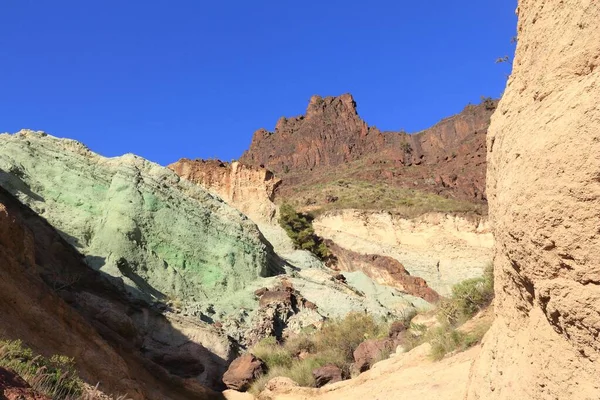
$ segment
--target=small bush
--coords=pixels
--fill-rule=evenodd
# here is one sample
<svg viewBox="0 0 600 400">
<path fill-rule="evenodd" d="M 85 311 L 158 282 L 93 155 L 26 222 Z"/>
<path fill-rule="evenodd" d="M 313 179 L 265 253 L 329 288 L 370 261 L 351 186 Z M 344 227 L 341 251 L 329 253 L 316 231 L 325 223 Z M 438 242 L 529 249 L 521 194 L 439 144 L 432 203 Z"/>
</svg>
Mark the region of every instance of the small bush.
<svg viewBox="0 0 600 400">
<path fill-rule="evenodd" d="M 278 367 L 290 368 L 293 362 L 294 357 L 290 351 L 277 343 L 276 338 L 271 336 L 264 339 L 252 348 L 251 353 L 263 361 L 269 369 L 272 369 Z"/>
<path fill-rule="evenodd" d="M 471 332 L 464 332 L 457 328 L 480 311 L 491 304 L 494 295 L 493 288 L 493 270 L 491 265 L 484 270 L 484 277 L 466 280 L 453 286 L 451 298 L 440 301 L 438 316 L 441 326 L 428 330 L 424 325 L 411 324 L 409 331 L 404 340 L 403 346 L 407 351 L 424 343 L 428 342 L 432 345 L 431 356 L 434 360 L 440 360 L 448 353 L 454 351 L 462 351 L 480 342 L 489 328 L 489 324 L 481 323 L 474 327 Z"/>
<path fill-rule="evenodd" d="M 469 319 L 492 302 L 494 295 L 494 290 L 493 269 L 491 265 L 485 269 L 483 277 L 466 280 L 453 286 L 451 298 L 440 301 L 440 316 L 448 323 L 455 325 L 462 323 Z"/>
<path fill-rule="evenodd" d="M 46 395 L 54 399 L 75 399 L 82 395 L 83 383 L 78 376 L 75 368 L 73 359 L 62 355 L 55 355 L 48 359 L 34 354 L 32 350 L 24 346 L 20 340 L 15 341 L 0 341 L 0 366 L 12 369 L 33 387 L 37 391 Z"/>
<path fill-rule="evenodd" d="M 345 318 L 332 320 L 325 323 L 322 329 L 313 333 L 302 333 L 287 339 L 284 343 L 280 344 L 272 337 L 266 338 L 251 349 L 251 353 L 264 361 L 267 367 L 267 373 L 257 380 L 251 387 L 251 392 L 256 394 L 263 390 L 265 384 L 271 379 L 279 376 L 288 377 L 302 386 L 313 387 L 315 383 L 312 374 L 313 370 L 328 364 L 333 364 L 339 367 L 346 376 L 350 376 L 350 368 L 353 361 L 353 352 L 360 343 L 367 339 L 386 337 L 389 331 L 389 326 L 385 323 L 375 320 L 371 315 L 358 313 L 350 313 Z M 301 361 L 297 356 L 302 352 L 308 353 Z M 390 354 L 381 354 L 382 360 Z"/>
<path fill-rule="evenodd" d="M 322 240 L 316 235 L 312 226 L 312 220 L 308 215 L 300 214 L 289 204 L 285 203 L 280 208 L 279 223 L 292 240 L 296 248 L 310 251 L 322 260 L 326 260 L 331 256 L 329 250 Z"/>
</svg>

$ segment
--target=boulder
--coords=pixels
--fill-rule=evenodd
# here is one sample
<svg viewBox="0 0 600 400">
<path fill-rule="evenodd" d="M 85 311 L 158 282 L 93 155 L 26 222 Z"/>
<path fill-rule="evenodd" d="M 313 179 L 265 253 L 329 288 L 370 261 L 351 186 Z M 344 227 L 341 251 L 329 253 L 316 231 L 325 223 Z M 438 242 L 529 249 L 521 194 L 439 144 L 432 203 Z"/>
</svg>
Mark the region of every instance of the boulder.
<svg viewBox="0 0 600 400">
<path fill-rule="evenodd" d="M 407 324 L 403 321 L 397 321 L 393 322 L 389 330 L 389 334 L 388 335 L 390 339 L 400 339 L 403 335 L 404 333 L 407 329 Z"/>
<path fill-rule="evenodd" d="M 343 380 L 342 371 L 340 368 L 333 364 L 329 364 L 314 370 L 312 372 L 317 387 L 321 387 L 328 384 L 338 382 Z"/>
<path fill-rule="evenodd" d="M 245 391 L 248 390 L 252 382 L 260 376 L 264 371 L 264 362 L 251 354 L 245 354 L 235 359 L 223 376 L 223 383 L 230 389 L 241 391 Z"/>
<path fill-rule="evenodd" d="M 358 372 L 363 372 L 369 369 L 376 362 L 380 359 L 382 354 L 391 352 L 393 349 L 393 341 L 388 339 L 370 339 L 361 343 L 356 349 L 353 354 L 355 362 L 353 365 L 353 369 Z"/>
</svg>

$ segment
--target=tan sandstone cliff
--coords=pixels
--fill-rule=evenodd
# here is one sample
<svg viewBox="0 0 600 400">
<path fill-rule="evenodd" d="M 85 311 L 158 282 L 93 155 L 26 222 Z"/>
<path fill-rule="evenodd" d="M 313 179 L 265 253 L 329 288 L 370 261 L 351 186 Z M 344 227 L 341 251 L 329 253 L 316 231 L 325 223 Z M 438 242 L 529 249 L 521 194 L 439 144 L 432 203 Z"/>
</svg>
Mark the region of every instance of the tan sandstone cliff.
<svg viewBox="0 0 600 400">
<path fill-rule="evenodd" d="M 518 8 L 518 43 L 513 72 L 498 110 L 493 116 L 488 138 L 488 172 L 487 191 L 495 238 L 496 320 L 485 340 L 482 355 L 473 367 L 468 399 L 600 399 L 600 242 L 599 223 L 600 199 L 600 4 L 597 0 L 520 0 Z"/>
<path fill-rule="evenodd" d="M 256 223 L 264 222 L 272 223 L 276 217 L 277 208 L 273 202 L 274 192 L 281 180 L 275 177 L 273 173 L 265 168 L 246 165 L 236 162 L 228 163 L 217 160 L 198 160 L 182 159 L 168 166 L 168 167 L 180 176 L 205 188 L 221 197 L 224 201 L 252 219 Z"/>
</svg>

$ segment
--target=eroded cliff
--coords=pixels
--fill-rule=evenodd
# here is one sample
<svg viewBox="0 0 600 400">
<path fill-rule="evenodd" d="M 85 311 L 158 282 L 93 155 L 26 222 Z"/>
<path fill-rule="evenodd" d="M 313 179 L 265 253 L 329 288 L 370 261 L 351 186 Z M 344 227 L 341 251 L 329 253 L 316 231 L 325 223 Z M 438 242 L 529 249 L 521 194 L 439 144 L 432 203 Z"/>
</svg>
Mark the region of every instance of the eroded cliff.
<svg viewBox="0 0 600 400">
<path fill-rule="evenodd" d="M 275 189 L 282 182 L 272 172 L 264 168 L 245 165 L 238 162 L 227 163 L 216 160 L 196 160 L 182 159 L 177 162 L 167 166 L 181 177 L 197 184 L 218 195 L 230 205 L 234 207 L 257 223 L 263 222 L 270 223 L 275 222 L 277 208 L 273 202 Z"/>
<path fill-rule="evenodd" d="M 518 41 L 513 72 L 497 112 L 493 116 L 487 143 L 488 153 L 488 191 L 490 215 L 496 240 L 495 261 L 496 319 L 485 340 L 482 354 L 472 370 L 468 399 L 600 399 L 600 342 L 598 338 L 600 330 L 600 236 L 598 232 L 598 211 L 600 207 L 600 21 L 600 3 L 592 0 L 520 0 L 518 8 Z"/>
<path fill-rule="evenodd" d="M 373 182 L 384 181 L 392 186 L 405 187 L 476 201 L 485 200 L 485 137 L 490 117 L 496 106 L 496 101 L 488 100 L 477 106 L 467 106 L 461 113 L 443 120 L 431 128 L 412 135 L 402 132 L 382 132 L 375 127 L 370 127 L 358 115 L 356 103 L 350 93 L 336 97 L 312 96 L 305 115 L 291 118 L 282 117 L 277 123 L 274 132 L 269 132 L 264 129 L 258 130 L 254 135 L 249 149 L 240 159 L 242 163 L 266 167 L 284 179 L 280 193 L 283 198 L 297 197 L 297 190 L 310 184 L 347 177 Z"/>
<path fill-rule="evenodd" d="M 465 216 L 436 213 L 431 213 L 409 219 L 393 213 L 358 210 L 343 210 L 322 214 L 313 223 L 317 234 L 334 242 L 345 249 L 365 255 L 375 255 L 391 257 L 399 262 L 412 276 L 423 278 L 428 286 L 442 295 L 449 295 L 452 285 L 466 279 L 481 276 L 485 268 L 491 261 L 494 240 L 485 218 L 478 216 Z M 378 274 L 377 269 L 373 266 L 372 274 Z"/>
</svg>

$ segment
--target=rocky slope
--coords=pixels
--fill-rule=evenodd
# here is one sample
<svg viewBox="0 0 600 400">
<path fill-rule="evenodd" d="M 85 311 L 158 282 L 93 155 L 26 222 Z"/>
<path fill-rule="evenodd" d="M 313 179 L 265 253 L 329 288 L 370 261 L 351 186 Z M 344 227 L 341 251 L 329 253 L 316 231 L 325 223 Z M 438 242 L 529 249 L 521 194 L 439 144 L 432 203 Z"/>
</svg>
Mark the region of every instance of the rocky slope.
<svg viewBox="0 0 600 400">
<path fill-rule="evenodd" d="M 132 399 L 159 399 L 220 398 L 216 394 L 199 383 L 218 387 L 220 378 L 226 368 L 226 359 L 233 356 L 227 337 L 208 326 L 192 320 L 184 321 L 182 317 L 165 315 L 153 308 L 130 299 L 113 285 L 106 276 L 88 267 L 81 256 L 45 221 L 0 187 L 0 263 L 3 267 L 0 282 L 0 332 L 3 338 L 20 339 L 38 353 L 48 357 L 58 354 L 74 357 L 80 375 L 87 383 L 115 396 L 124 395 Z M 209 350 L 199 342 L 212 343 L 213 351 Z M 187 332 L 180 328 L 187 325 Z"/>
<path fill-rule="evenodd" d="M 342 210 L 323 214 L 314 220 L 313 224 L 318 235 L 332 241 L 341 248 L 365 255 L 369 254 L 392 258 L 400 263 L 412 276 L 423 278 L 429 287 L 442 295 L 448 295 L 452 285 L 466 279 L 481 276 L 484 269 L 492 260 L 493 237 L 485 218 L 478 216 L 466 216 L 432 213 L 409 219 L 393 213 L 358 210 Z M 381 270 L 371 263 L 371 267 L 367 266 L 362 269 L 371 276 L 381 274 Z"/>
<path fill-rule="evenodd" d="M 275 190 L 281 182 L 272 172 L 264 168 L 245 165 L 238 162 L 227 163 L 216 160 L 196 160 L 182 159 L 168 167 L 181 177 L 197 184 L 218 195 L 230 205 L 234 207 L 257 223 L 273 223 L 275 219 L 277 208 L 273 202 Z"/>
<path fill-rule="evenodd" d="M 145 298 L 170 296 L 188 300 L 205 301 L 226 293 L 234 293 L 250 281 L 278 272 L 277 258 L 254 224 L 244 216 L 201 188 L 185 181 L 169 170 L 132 155 L 113 158 L 100 157 L 76 141 L 58 139 L 39 132 L 23 131 L 14 135 L 0 134 L 0 184 L 54 225 L 70 243 L 84 253 L 89 266 L 121 279 L 134 295 Z"/>
<path fill-rule="evenodd" d="M 600 150 L 600 5 L 597 1 L 551 0 L 520 0 L 518 8 L 518 42 L 513 72 L 498 111 L 493 118 L 488 139 L 488 191 L 491 217 L 495 236 L 496 320 L 486 338 L 482 354 L 472 371 L 468 399 L 600 399 L 600 344 L 598 337 L 600 330 L 600 237 L 598 233 Z"/>
<path fill-rule="evenodd" d="M 390 359 L 375 364 L 372 369 L 352 379 L 328 385 L 319 389 L 298 387 L 285 378 L 276 378 L 267 385 L 267 389 L 258 396 L 258 400 L 300 400 L 319 399 L 326 400 L 343 399 L 356 400 L 419 399 L 454 400 L 462 400 L 465 396 L 470 366 L 480 350 L 478 346 L 438 362 L 432 362 L 428 355 L 430 348 L 426 343 L 408 353 L 394 355 Z M 230 399 L 236 399 L 232 393 Z"/>
<path fill-rule="evenodd" d="M 446 119 L 431 128 L 413 135 L 402 132 L 382 132 L 374 127 L 370 127 L 358 115 L 355 102 L 351 95 L 345 94 L 338 97 L 328 97 L 312 96 L 305 115 L 291 118 L 282 118 L 277 122 L 274 133 L 261 129 L 254 134 L 249 150 L 239 160 L 246 164 L 264 166 L 284 178 L 280 193 L 283 198 L 293 197 L 296 190 L 316 181 L 330 180 L 334 176 L 341 179 L 345 174 L 364 181 L 379 182 L 383 180 L 390 185 L 413 188 L 474 201 L 485 199 L 485 137 L 490 117 L 497 104 L 490 100 L 476 106 L 467 106 L 460 114 Z"/>
<path fill-rule="evenodd" d="M 366 275 L 353 274 L 347 283 L 339 283 L 320 261 L 305 251 L 295 249 L 283 229 L 272 222 L 272 214 L 263 214 L 263 210 L 275 210 L 276 206 L 268 199 L 268 174 L 263 170 L 239 166 L 229 169 L 219 166 L 209 173 L 213 187 L 233 187 L 231 201 L 252 193 L 263 194 L 263 208 L 254 208 L 261 222 L 261 231 L 246 217 L 198 185 L 179 177 L 171 171 L 131 155 L 109 159 L 98 156 L 77 142 L 53 138 L 42 133 L 25 131 L 15 135 L 0 135 L 0 184 L 57 227 L 66 240 L 84 254 L 89 265 L 111 276 L 114 284 L 148 303 L 157 299 L 170 304 L 176 313 L 168 313 L 169 323 L 186 337 L 198 342 L 222 359 L 207 382 L 211 382 L 230 358 L 227 346 L 210 336 L 201 334 L 186 316 L 223 328 L 242 347 L 260 338 L 267 330 L 255 330 L 256 326 L 266 326 L 275 322 L 263 320 L 267 312 L 260 306 L 255 290 L 277 286 L 279 279 L 267 277 L 276 273 L 289 273 L 291 282 L 310 303 L 317 305 L 316 313 L 296 310 L 286 317 L 286 328 L 297 330 L 329 316 L 343 316 L 349 312 L 367 310 L 375 315 L 397 317 L 416 307 L 427 307 L 427 303 L 417 297 L 373 283 Z M 156 345 L 160 347 L 163 325 L 152 323 L 146 332 L 157 332 Z M 165 356 L 160 349 L 150 357 L 162 360 Z M 94 299 L 82 298 L 81 302 L 94 307 Z M 182 354 L 188 352 L 183 342 L 178 344 Z M 265 237 L 272 241 L 279 257 Z M 343 306 L 331 305 L 333 299 Z"/>
</svg>

